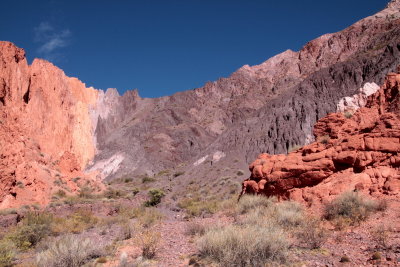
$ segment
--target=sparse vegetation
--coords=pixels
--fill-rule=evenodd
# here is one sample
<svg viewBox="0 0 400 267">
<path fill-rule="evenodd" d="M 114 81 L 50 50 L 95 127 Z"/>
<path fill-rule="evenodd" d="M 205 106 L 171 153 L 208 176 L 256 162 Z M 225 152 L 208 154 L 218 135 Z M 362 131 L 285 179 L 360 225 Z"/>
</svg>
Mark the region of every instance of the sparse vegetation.
<svg viewBox="0 0 400 267">
<path fill-rule="evenodd" d="M 152 177 L 146 176 L 145 175 L 142 179 L 142 183 L 151 183 L 156 181 L 156 179 Z"/>
<path fill-rule="evenodd" d="M 367 218 L 372 212 L 377 211 L 379 207 L 375 201 L 366 198 L 356 192 L 345 192 L 330 203 L 325 207 L 325 218 L 332 221 L 339 220 L 340 223 L 343 223 L 343 220 L 349 224 L 354 225 L 359 223 Z"/>
<path fill-rule="evenodd" d="M 185 172 L 181 171 L 179 172 L 177 172 L 173 174 L 173 177 L 176 178 L 177 177 L 185 174 Z"/>
<path fill-rule="evenodd" d="M 95 226 L 98 222 L 98 218 L 91 212 L 87 210 L 79 210 L 65 217 L 58 217 L 54 218 L 51 229 L 54 234 L 58 235 L 64 233 L 79 233 L 84 231 Z"/>
<path fill-rule="evenodd" d="M 264 266 L 268 262 L 286 262 L 288 250 L 290 244 L 285 234 L 279 227 L 271 226 L 262 227 L 248 225 L 244 226 L 229 225 L 225 227 L 215 228 L 207 232 L 199 241 L 199 248 L 200 252 L 203 257 L 208 257 L 216 261 L 223 266 Z"/>
<path fill-rule="evenodd" d="M 238 170 L 236 174 L 238 175 L 236 176 L 240 176 L 244 175 L 244 172 L 242 170 Z"/>
<path fill-rule="evenodd" d="M 310 240 L 314 242 L 313 247 L 317 247 L 322 243 L 319 233 L 311 232 L 305 232 L 305 227 L 309 227 L 311 223 L 307 221 L 307 217 L 302 207 L 298 203 L 286 201 L 279 203 L 273 198 L 268 198 L 261 196 L 244 196 L 240 201 L 236 210 L 237 214 L 235 224 L 209 229 L 199 241 L 199 249 L 203 258 L 210 258 L 221 265 L 230 266 L 264 266 L 267 264 L 278 264 L 288 262 L 289 249 L 293 241 L 288 237 L 298 234 L 298 238 L 305 243 Z"/>
<path fill-rule="evenodd" d="M 115 199 L 120 198 L 125 196 L 125 193 L 123 191 L 111 188 L 108 189 L 108 190 L 104 192 L 104 197 L 105 197 L 109 199 Z"/>
<path fill-rule="evenodd" d="M 349 257 L 345 255 L 346 256 L 342 256 L 340 260 L 340 262 L 345 263 L 350 262 L 351 261 Z"/>
<path fill-rule="evenodd" d="M 243 214 L 248 212 L 258 207 L 267 207 L 273 205 L 276 200 L 277 199 L 271 198 L 266 198 L 265 196 L 249 195 L 244 195 L 240 200 L 238 204 L 238 209 L 239 213 Z"/>
<path fill-rule="evenodd" d="M 102 256 L 102 250 L 99 244 L 95 242 L 88 238 L 84 238 L 76 235 L 69 234 L 55 240 L 49 244 L 47 249 L 37 254 L 36 259 L 38 267 L 79 267 L 90 261 L 92 259 Z"/>
<path fill-rule="evenodd" d="M 207 227 L 204 225 L 197 222 L 191 221 L 193 222 L 190 222 L 186 225 L 185 234 L 192 236 L 196 236 L 197 235 L 201 236 L 205 234 Z"/>
<path fill-rule="evenodd" d="M 382 225 L 378 225 L 375 229 L 371 230 L 371 236 L 379 248 L 386 249 L 389 247 L 389 238 L 390 228 L 385 226 L 381 224 Z"/>
<path fill-rule="evenodd" d="M 311 249 L 315 249 L 320 248 L 326 239 L 327 237 L 327 233 L 325 229 L 321 226 L 321 222 L 320 219 L 313 217 L 307 217 L 303 222 L 301 226 L 297 232 L 296 233 L 297 238 L 299 239 L 300 243 Z"/>
<path fill-rule="evenodd" d="M 13 243 L 9 240 L 4 239 L 0 241 L 0 266 L 5 267 L 7 267 L 12 266 L 12 262 L 15 257 L 16 253 L 15 252 L 16 249 Z"/>
<path fill-rule="evenodd" d="M 90 199 L 94 197 L 93 195 L 93 191 L 90 187 L 86 186 L 85 186 L 80 189 L 78 197 L 79 196 L 80 198 L 89 199 Z"/>
<path fill-rule="evenodd" d="M 317 141 L 322 144 L 328 144 L 330 140 L 330 139 L 329 135 L 323 135 L 325 136 L 321 136 L 317 138 Z"/>
<path fill-rule="evenodd" d="M 374 252 L 371 257 L 372 260 L 376 260 L 377 261 L 381 260 L 382 256 L 381 253 L 377 252 Z"/>
<path fill-rule="evenodd" d="M 205 214 L 212 214 L 216 212 L 218 208 L 218 202 L 215 200 L 210 200 L 202 199 L 198 196 L 196 196 L 189 198 L 185 198 L 180 201 L 179 200 L 178 207 L 184 209 L 185 209 L 186 213 L 190 216 L 196 217 Z"/>
<path fill-rule="evenodd" d="M 66 196 L 66 192 L 64 190 L 60 189 L 54 194 L 58 197 L 61 198 L 62 198 Z"/>
<path fill-rule="evenodd" d="M 353 113 L 349 111 L 346 111 L 342 114 L 346 117 L 345 118 L 349 119 L 352 118 L 353 114 Z"/>
<path fill-rule="evenodd" d="M 14 243 L 16 247 L 20 249 L 25 250 L 34 246 L 45 237 L 51 233 L 51 223 L 53 222 L 53 218 L 51 215 L 44 213 L 32 212 L 28 212 L 25 217 L 18 226 L 15 227 L 11 232 L 6 235 L 6 238 Z"/>
<path fill-rule="evenodd" d="M 140 213 L 139 212 L 136 216 L 138 221 L 142 226 L 146 228 L 150 227 L 154 224 L 159 221 L 164 217 L 162 215 L 157 209 L 153 208 L 145 208 L 143 209 L 139 209 Z"/>
<path fill-rule="evenodd" d="M 142 256 L 146 259 L 152 259 L 155 257 L 158 247 L 158 245 L 161 235 L 153 229 L 139 229 L 141 230 L 137 230 L 137 234 L 135 238 L 135 243 L 141 248 L 142 252 Z"/>
<path fill-rule="evenodd" d="M 161 200 L 165 195 L 164 191 L 160 189 L 154 188 L 155 189 L 150 189 L 148 193 L 150 198 L 149 200 L 145 202 L 145 206 L 150 207 L 150 206 L 154 206 L 158 205 L 161 201 Z"/>
</svg>

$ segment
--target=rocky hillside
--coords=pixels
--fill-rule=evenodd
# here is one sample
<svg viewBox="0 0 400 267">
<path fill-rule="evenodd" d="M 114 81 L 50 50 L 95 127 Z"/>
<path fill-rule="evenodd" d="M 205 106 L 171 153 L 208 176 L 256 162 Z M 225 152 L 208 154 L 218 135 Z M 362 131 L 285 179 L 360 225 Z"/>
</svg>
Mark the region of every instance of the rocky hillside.
<svg viewBox="0 0 400 267">
<path fill-rule="evenodd" d="M 208 83 L 203 87 L 166 97 L 151 99 L 141 98 L 137 91 L 129 91 L 120 97 L 116 89 L 109 89 L 105 92 L 87 87 L 76 78 L 67 77 L 64 72 L 48 62 L 36 59 L 29 67 L 23 50 L 8 42 L 0 42 L 0 112 L 1 116 L 0 133 L 0 164 L 1 208 L 30 202 L 47 203 L 51 195 L 60 188 L 74 192 L 87 183 L 99 184 L 99 180 L 144 174 L 152 175 L 174 167 L 192 178 L 212 179 L 217 165 L 242 168 L 259 153 L 285 153 L 295 146 L 313 142 L 312 127 L 318 119 L 335 110 L 341 98 L 353 95 L 367 82 L 382 83 L 386 73 L 400 64 L 400 1 L 394 0 L 382 11 L 358 22 L 341 32 L 324 35 L 308 43 L 298 52 L 288 50 L 256 66 L 244 66 L 227 78 Z"/>
<path fill-rule="evenodd" d="M 114 89 L 107 91 L 103 101 L 111 110 L 106 116 L 101 116 L 96 127 L 96 136 L 100 153 L 96 154 L 93 169 L 101 170 L 105 165 L 110 166 L 104 174 L 114 177 L 132 173 L 152 173 L 184 163 L 192 166 L 196 163 L 197 172 L 206 166 L 200 162 L 215 162 L 223 156 L 228 160 L 220 165 L 225 165 L 235 159 L 244 165 L 261 152 L 273 153 L 286 153 L 293 146 L 313 142 L 312 127 L 318 119 L 335 110 L 340 98 L 354 94 L 367 82 L 382 83 L 386 73 L 393 70 L 399 63 L 400 36 L 399 1 L 393 1 L 386 9 L 373 16 L 367 18 L 338 33 L 324 35 L 308 43 L 298 52 L 288 50 L 257 66 L 244 66 L 227 78 L 222 78 L 214 82 L 207 83 L 204 87 L 157 99 L 141 99 L 136 92 L 129 92 L 119 97 Z"/>
<path fill-rule="evenodd" d="M 323 200 L 330 200 L 341 193 L 352 190 L 361 191 L 374 196 L 384 195 L 396 195 L 400 193 L 400 175 L 399 171 L 400 161 L 400 112 L 399 94 L 400 86 L 400 66 L 397 73 L 389 73 L 384 84 L 378 91 L 367 98 L 366 106 L 354 112 L 349 110 L 345 113 L 332 113 L 318 121 L 314 128 L 314 134 L 317 141 L 313 143 L 287 155 L 276 155 L 262 154 L 250 165 L 251 177 L 243 183 L 243 193 L 257 193 L 269 196 L 274 195 L 314 204 L 319 203 Z"/>
</svg>

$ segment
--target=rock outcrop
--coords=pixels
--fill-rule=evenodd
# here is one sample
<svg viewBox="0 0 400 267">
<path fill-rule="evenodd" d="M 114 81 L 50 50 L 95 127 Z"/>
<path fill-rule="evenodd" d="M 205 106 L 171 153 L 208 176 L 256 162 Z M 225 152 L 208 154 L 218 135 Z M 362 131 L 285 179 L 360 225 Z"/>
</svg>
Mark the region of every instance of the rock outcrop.
<svg viewBox="0 0 400 267">
<path fill-rule="evenodd" d="M 85 175 L 83 170 L 89 161 L 93 159 L 95 152 L 95 145 L 93 141 L 93 134 L 94 130 L 89 115 L 90 106 L 95 104 L 98 92 L 92 88 L 86 88 L 84 84 L 75 78 L 69 78 L 59 69 L 47 61 L 35 59 L 29 67 L 23 50 L 8 42 L 0 42 L 0 168 L 0 208 L 18 206 L 22 204 L 47 204 L 53 192 L 63 188 L 66 191 L 76 192 L 79 188 L 78 184 L 71 180 L 75 177 L 82 177 L 89 184 L 100 186 L 95 174 Z"/>
<path fill-rule="evenodd" d="M 250 165 L 251 177 L 243 183 L 243 193 L 263 194 L 269 196 L 276 196 L 309 202 L 309 203 L 329 199 L 344 191 L 351 190 L 363 191 L 369 194 L 400 194 L 400 105 L 399 101 L 400 79 L 400 67 L 398 73 L 389 73 L 384 84 L 376 93 L 369 96 L 365 107 L 358 110 L 351 116 L 346 116 L 342 113 L 331 113 L 317 122 L 314 128 L 314 134 L 317 141 L 298 150 L 285 155 L 276 155 L 262 154 Z"/>
</svg>

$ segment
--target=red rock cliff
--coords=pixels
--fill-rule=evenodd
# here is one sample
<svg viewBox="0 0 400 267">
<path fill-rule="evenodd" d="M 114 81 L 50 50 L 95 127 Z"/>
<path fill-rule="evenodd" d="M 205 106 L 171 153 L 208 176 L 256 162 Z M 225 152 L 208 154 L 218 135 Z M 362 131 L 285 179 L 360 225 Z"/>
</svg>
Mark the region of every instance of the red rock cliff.
<svg viewBox="0 0 400 267">
<path fill-rule="evenodd" d="M 357 190 L 372 194 L 398 194 L 400 190 L 400 175 L 399 171 L 400 161 L 400 110 L 399 101 L 400 67 L 398 73 L 391 73 L 387 75 L 384 85 L 374 94 L 368 98 L 366 107 L 360 109 L 353 114 L 347 113 L 332 113 L 318 121 L 313 129 L 317 141 L 287 155 L 276 155 L 262 154 L 250 165 L 251 177 L 243 182 L 243 193 L 256 193 L 270 196 L 275 195 L 286 198 L 309 202 L 328 200 L 340 193 L 347 190 Z"/>
<path fill-rule="evenodd" d="M 81 176 L 94 180 L 83 174 L 82 170 L 95 155 L 95 145 L 92 138 L 94 129 L 90 120 L 89 111 L 90 105 L 95 105 L 97 97 L 97 91 L 92 88 L 86 88 L 84 84 L 76 79 L 67 77 L 64 72 L 47 61 L 35 59 L 30 67 L 27 63 L 24 50 L 8 42 L 0 42 L 0 188 L 0 208 L 11 207 L 32 203 L 47 204 L 53 191 L 63 188 L 68 191 L 78 191 L 78 185 L 70 181 L 72 177 Z"/>
</svg>

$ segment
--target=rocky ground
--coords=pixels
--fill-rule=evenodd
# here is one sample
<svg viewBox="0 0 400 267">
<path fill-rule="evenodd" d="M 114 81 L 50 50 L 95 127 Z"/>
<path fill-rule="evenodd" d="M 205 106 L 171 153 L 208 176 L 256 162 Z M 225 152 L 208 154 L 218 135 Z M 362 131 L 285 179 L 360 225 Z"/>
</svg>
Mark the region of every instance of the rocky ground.
<svg viewBox="0 0 400 267">
<path fill-rule="evenodd" d="M 131 236 L 123 237 L 125 221 L 117 219 L 122 215 L 121 206 L 128 207 L 132 209 L 141 205 L 146 199 L 139 194 L 129 199 L 125 197 L 108 200 L 85 200 L 81 199 L 81 203 L 69 204 L 60 204 L 45 211 L 54 215 L 65 217 L 78 211 L 89 211 L 91 215 L 97 218 L 96 222 L 86 228 L 79 228 L 77 223 L 74 234 L 87 237 L 108 248 L 101 256 L 91 260 L 84 266 L 137 266 L 170 266 L 202 266 L 218 266 L 217 263 L 199 255 L 198 242 L 202 235 L 201 231 L 195 229 L 206 229 L 235 223 L 243 217 L 238 210 L 236 201 L 228 201 L 222 204 L 212 212 L 205 212 L 197 216 L 190 215 L 186 210 L 177 208 L 173 211 L 166 207 L 167 203 L 161 202 L 156 210 L 162 217 L 156 219 L 144 228 L 133 228 Z M 379 211 L 371 215 L 367 220 L 352 226 L 343 226 L 331 221 L 322 220 L 323 231 L 326 237 L 319 248 L 310 249 L 294 240 L 285 264 L 275 264 L 281 266 L 398 266 L 400 262 L 400 200 L 395 197 L 385 197 L 387 208 L 383 211 Z M 36 254 L 45 248 L 52 238 L 45 238 L 34 247 L 18 252 L 18 256 L 14 262 L 18 266 L 36 266 Z M 150 231 L 157 236 L 155 257 L 151 259 L 143 259 L 141 242 L 136 238 L 146 231 Z M 4 215 L 0 216 L 0 221 L 3 226 L 3 235 L 8 231 L 13 230 L 17 222 L 26 211 L 20 209 L 17 214 Z M 128 220 L 133 225 L 142 220 L 144 214 L 140 214 Z M 305 208 L 307 214 L 321 214 L 321 210 L 312 210 Z M 119 265 L 121 261 L 126 255 L 127 265 Z M 350 262 L 340 262 L 347 257 Z M 61 234 L 68 230 L 62 229 Z"/>
</svg>

